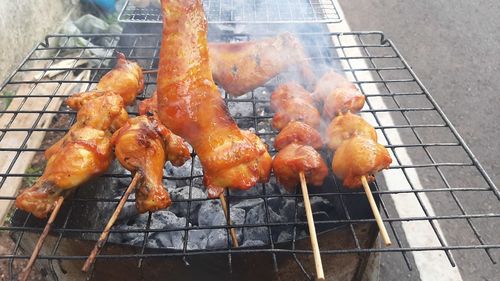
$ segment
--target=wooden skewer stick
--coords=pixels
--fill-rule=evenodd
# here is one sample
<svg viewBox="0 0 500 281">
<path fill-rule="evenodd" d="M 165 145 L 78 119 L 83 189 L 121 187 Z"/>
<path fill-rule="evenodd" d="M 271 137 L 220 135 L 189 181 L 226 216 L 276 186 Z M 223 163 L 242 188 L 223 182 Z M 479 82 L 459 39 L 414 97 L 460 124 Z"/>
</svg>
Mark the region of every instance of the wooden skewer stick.
<svg viewBox="0 0 500 281">
<path fill-rule="evenodd" d="M 387 231 L 383 222 L 377 206 L 376 204 L 370 188 L 367 180 L 365 176 L 362 176 L 361 179 L 365 193 L 366 193 L 369 203 L 378 226 L 383 240 L 386 246 L 390 246 L 391 242 Z"/>
<path fill-rule="evenodd" d="M 308 192 L 307 185 L 304 173 L 300 172 L 299 174 L 304 203 L 308 225 L 311 243 L 313 251 L 314 261 L 315 263 L 317 280 L 325 280 L 322 262 L 321 259 L 315 226 Z"/>
<path fill-rule="evenodd" d="M 228 208 L 225 198 L 224 194 L 222 192 L 219 197 L 221 202 L 222 207 L 227 221 L 227 225 L 230 226 L 232 225 L 231 219 L 229 215 Z M 237 238 L 236 232 L 234 228 L 230 228 L 230 233 L 232 241 L 233 246 L 235 247 L 239 247 L 239 244 Z"/>
<path fill-rule="evenodd" d="M 156 69 L 152 69 L 154 70 L 143 70 L 143 74 L 153 74 L 158 72 L 158 70 Z"/>
<path fill-rule="evenodd" d="M 64 201 L 64 197 L 60 196 L 57 200 L 54 209 L 51 214 L 43 231 L 37 242 L 32 254 L 26 266 L 23 270 L 20 276 L 19 280 L 24 281 L 28 280 L 29 275 L 42 247 L 45 240 L 51 228 Z"/>
<path fill-rule="evenodd" d="M 102 249 L 105 243 L 111 229 L 118 217 L 132 191 L 136 188 L 138 181 L 142 178 L 142 174 L 140 172 L 136 172 L 131 182 L 117 206 L 114 212 L 108 222 L 105 228 L 101 234 L 93 249 L 84 264 L 81 270 L 84 272 L 86 272 L 90 269 L 93 264 L 95 260 L 97 255 Z"/>
</svg>

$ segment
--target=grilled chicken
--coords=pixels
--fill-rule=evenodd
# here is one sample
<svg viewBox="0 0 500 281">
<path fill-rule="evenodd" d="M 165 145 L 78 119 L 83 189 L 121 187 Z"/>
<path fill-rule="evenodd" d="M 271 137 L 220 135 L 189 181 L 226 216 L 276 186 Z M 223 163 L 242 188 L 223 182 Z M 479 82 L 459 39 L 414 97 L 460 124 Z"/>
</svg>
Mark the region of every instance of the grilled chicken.
<svg viewBox="0 0 500 281">
<path fill-rule="evenodd" d="M 361 117 L 349 112 L 345 114 L 341 114 L 332 120 L 326 131 L 327 139 L 327 144 L 330 149 L 334 150 L 338 148 L 342 143 L 342 142 L 355 136 L 360 136 L 372 139 L 373 141 L 377 142 L 377 135 L 375 129 L 367 122 Z"/>
<path fill-rule="evenodd" d="M 263 163 L 260 162 L 259 150 L 253 140 L 240 130 L 232 118 L 213 81 L 208 58 L 207 31 L 207 25 L 201 1 L 162 0 L 163 18 L 163 33 L 160 57 L 158 79 L 158 111 L 161 122 L 176 134 L 184 138 L 191 144 L 198 155 L 204 170 L 204 183 L 211 198 L 218 197 L 226 188 L 249 189 L 261 180 Z"/>
<path fill-rule="evenodd" d="M 342 143 L 335 152 L 332 165 L 333 171 L 336 176 L 343 180 L 344 187 L 351 188 L 357 188 L 362 185 L 361 176 L 366 176 L 368 181 L 374 181 L 375 177 L 374 174 L 380 170 L 388 168 L 392 161 L 392 160 L 387 150 L 383 145 L 379 144 L 372 139 L 360 136 L 356 136 L 342 142 Z"/>
<path fill-rule="evenodd" d="M 294 121 L 287 124 L 280 132 L 276 137 L 274 144 L 274 146 L 278 151 L 284 148 L 288 145 L 292 143 L 304 145 L 308 145 L 316 149 L 321 149 L 323 145 L 323 141 L 320 134 L 317 130 L 302 122 Z"/>
<path fill-rule="evenodd" d="M 305 85 L 312 85 L 315 81 L 315 77 L 303 47 L 298 38 L 289 33 L 283 33 L 273 37 L 254 41 L 233 43 L 210 43 L 209 48 L 210 64 L 215 82 L 216 82 L 231 95 L 238 96 L 250 91 L 262 85 L 280 73 L 292 67 L 296 67 L 300 72 Z"/>
<path fill-rule="evenodd" d="M 326 176 L 328 175 L 328 168 L 321 156 L 315 149 L 309 146 L 294 144 L 290 144 L 278 152 L 274 158 L 272 165 L 274 173 L 279 183 L 280 183 L 289 191 L 293 189 L 300 181 L 299 174 L 300 172 L 304 172 L 307 183 L 317 186 L 322 185 Z"/>
<path fill-rule="evenodd" d="M 130 105 L 134 103 L 137 95 L 144 90 L 144 79 L 142 69 L 137 63 L 126 60 L 125 56 L 121 53 L 117 53 L 117 62 L 116 66 L 102 77 L 97 85 L 96 89 L 100 91 L 111 91 L 121 96 L 123 99 L 126 105 Z"/>
<path fill-rule="evenodd" d="M 113 158 L 110 140 L 110 134 L 104 131 L 85 126 L 71 129 L 57 151 L 52 154 L 47 163 L 44 173 L 36 182 L 33 186 L 23 191 L 16 199 L 16 207 L 25 211 L 30 212 L 38 218 L 45 218 L 52 210 L 59 195 L 68 190 L 76 187 L 107 170 Z"/>
<path fill-rule="evenodd" d="M 171 132 L 168 128 L 164 127 L 169 133 L 164 135 L 166 142 L 166 148 L 167 161 L 169 161 L 175 166 L 182 166 L 187 160 L 191 158 L 190 153 L 190 149 L 188 145 L 183 138 L 180 137 Z M 159 120 L 157 108 L 157 94 L 155 91 L 151 97 L 142 101 L 139 105 L 139 114 L 144 115 L 151 116 L 156 119 Z"/>
<path fill-rule="evenodd" d="M 117 66 L 102 78 L 95 91 L 77 94 L 67 99 L 67 103 L 73 110 L 78 110 L 76 122 L 65 136 L 45 151 L 45 156 L 48 160 L 46 168 L 43 174 L 33 186 L 23 191 L 16 199 L 16 206 L 40 218 L 45 218 L 53 209 L 58 196 L 65 196 L 71 190 L 107 170 L 113 158 L 111 140 L 112 132 L 123 126 L 128 118 L 128 114 L 125 110 L 125 103 L 129 104 L 133 102 L 137 94 L 142 91 L 143 85 L 142 71 L 136 63 L 128 62 L 122 54 L 118 54 L 118 61 Z"/>
<path fill-rule="evenodd" d="M 141 213 L 167 208 L 171 203 L 170 197 L 163 184 L 163 169 L 166 160 L 165 145 L 170 132 L 153 117 L 140 116 L 129 119 L 125 125 L 113 134 L 112 143 L 115 149 L 115 154 L 122 166 L 133 173 L 139 172 L 142 176 L 142 180 L 138 185 L 136 192 L 136 204 L 137 210 Z"/>
<path fill-rule="evenodd" d="M 314 128 L 319 128 L 321 117 L 319 112 L 310 93 L 305 90 L 302 86 L 294 82 L 288 82 L 277 87 L 277 89 L 271 94 L 271 107 L 276 111 L 272 121 L 273 127 L 279 130 L 283 129 L 290 121 L 300 121 Z"/>
<path fill-rule="evenodd" d="M 340 113 L 346 113 L 348 110 L 354 113 L 360 111 L 364 105 L 365 101 L 365 97 L 357 88 L 353 83 L 349 82 L 346 78 L 332 70 L 326 73 L 319 79 L 313 94 L 316 99 L 323 102 L 323 114 L 327 117 L 331 119 L 338 115 Z"/>
<path fill-rule="evenodd" d="M 112 133 L 125 124 L 126 120 L 128 119 L 128 115 L 124 108 L 123 98 L 108 91 L 106 92 L 89 92 L 78 94 L 68 98 L 67 102 L 69 106 L 79 111 L 77 114 L 76 123 L 70 128 L 70 132 L 85 127 L 89 127 L 107 132 Z M 67 134 L 44 152 L 46 159 L 50 159 L 52 155 L 59 151 L 62 145 L 71 134 Z"/>
</svg>

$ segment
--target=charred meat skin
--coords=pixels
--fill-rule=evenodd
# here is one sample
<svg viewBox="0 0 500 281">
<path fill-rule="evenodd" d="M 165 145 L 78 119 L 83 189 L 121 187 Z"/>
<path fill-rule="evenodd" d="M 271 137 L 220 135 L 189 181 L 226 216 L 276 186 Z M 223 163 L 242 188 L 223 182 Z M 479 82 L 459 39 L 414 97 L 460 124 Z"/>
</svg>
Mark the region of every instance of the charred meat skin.
<svg viewBox="0 0 500 281">
<path fill-rule="evenodd" d="M 254 142 L 242 133 L 232 118 L 213 81 L 209 61 L 207 38 L 207 25 L 201 1 L 197 0 L 184 1 L 176 0 L 162 0 L 163 20 L 163 35 L 160 53 L 158 80 L 158 112 L 161 122 L 176 134 L 185 139 L 191 144 L 198 155 L 204 170 L 204 183 L 207 188 L 210 197 L 218 197 L 226 188 L 249 189 L 261 180 L 260 164 L 258 150 Z"/>
<path fill-rule="evenodd" d="M 313 85 L 315 82 L 315 76 L 310 65 L 303 47 L 299 39 L 290 33 L 283 33 L 276 36 L 253 41 L 232 43 L 213 43 L 209 44 L 209 49 L 210 63 L 214 80 L 227 92 L 231 95 L 235 96 L 239 96 L 256 88 L 262 85 L 280 73 L 290 68 L 294 67 L 298 69 L 300 73 L 305 85 Z"/>
<path fill-rule="evenodd" d="M 165 141 L 164 135 L 170 132 L 153 117 L 139 116 L 134 118 L 129 119 L 125 125 L 113 134 L 112 143 L 115 149 L 115 154 L 122 166 L 133 173 L 140 172 L 142 176 L 136 191 L 136 204 L 137 210 L 141 213 L 149 211 L 154 211 L 166 208 L 172 203 L 163 183 L 163 168 L 166 162 Z"/>
</svg>

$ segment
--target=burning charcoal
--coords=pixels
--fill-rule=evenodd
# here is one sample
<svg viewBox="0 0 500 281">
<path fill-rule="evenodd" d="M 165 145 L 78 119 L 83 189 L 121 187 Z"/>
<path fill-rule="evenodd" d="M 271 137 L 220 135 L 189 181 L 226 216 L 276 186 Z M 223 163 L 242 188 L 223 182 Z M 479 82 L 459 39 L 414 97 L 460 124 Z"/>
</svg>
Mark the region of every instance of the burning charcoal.
<svg viewBox="0 0 500 281">
<path fill-rule="evenodd" d="M 197 158 L 193 163 L 192 159 L 187 160 L 182 166 L 178 167 L 173 166 L 170 162 L 167 162 L 164 169 L 166 176 L 170 177 L 181 178 L 187 178 L 191 176 L 199 176 L 203 174 L 201 164 Z M 189 180 L 185 179 L 175 179 L 176 186 L 183 186 L 189 184 Z M 191 175 L 192 165 L 194 165 L 193 170 Z"/>
<path fill-rule="evenodd" d="M 208 200 L 203 202 L 200 208 L 198 218 L 198 225 L 201 226 L 210 226 L 214 225 L 214 221 L 218 215 L 223 217 L 224 215 L 222 208 L 219 201 L 217 200 Z"/>
<path fill-rule="evenodd" d="M 190 186 L 182 186 L 184 187 L 174 189 L 169 193 L 173 201 L 178 200 L 184 200 L 186 201 L 190 199 L 192 200 L 197 199 L 206 199 L 207 197 L 206 193 L 199 188 L 195 187 L 191 187 L 191 199 L 190 196 Z M 188 213 L 188 202 L 174 202 L 168 210 L 172 212 L 178 216 L 187 217 Z M 190 206 L 190 221 L 197 221 L 198 215 L 198 210 L 204 201 L 191 201 Z"/>
<path fill-rule="evenodd" d="M 252 102 L 244 102 L 239 101 L 235 102 L 228 102 L 228 107 L 231 114 L 231 116 L 235 116 L 237 117 L 244 116 L 248 117 L 249 116 L 253 116 L 253 106 Z"/>
<path fill-rule="evenodd" d="M 284 221 L 286 222 L 290 222 L 294 221 L 296 208 L 295 205 L 295 201 L 292 199 L 285 199 L 285 202 L 280 210 L 280 214 Z M 299 211 L 298 215 L 300 216 L 300 211 L 304 212 L 303 208 L 301 211 L 299 208 L 298 212 Z"/>
<path fill-rule="evenodd" d="M 245 240 L 245 242 L 240 246 L 243 247 L 258 247 L 263 246 L 267 243 L 262 242 L 264 241 L 256 240 Z"/>
<path fill-rule="evenodd" d="M 186 226 L 186 218 L 182 217 L 178 217 L 173 213 L 169 211 L 158 211 L 152 214 L 152 216 L 151 224 L 150 228 L 154 228 L 161 229 L 165 228 L 168 229 L 178 228 L 182 228 Z"/>
<path fill-rule="evenodd" d="M 226 230 L 227 229 L 215 229 L 210 232 L 210 233 L 208 237 L 206 249 L 219 249 L 226 248 L 228 245 L 228 234 Z"/>
<path fill-rule="evenodd" d="M 268 243 L 269 239 L 269 233 L 267 227 L 246 227 L 243 231 L 245 241 L 248 240 L 259 240 L 265 242 L 263 243 Z M 254 207 L 249 211 L 247 213 L 245 221 L 245 224 L 264 224 L 267 222 L 266 217 L 266 212 L 264 204 L 259 205 Z M 269 222 L 279 222 L 282 220 L 280 216 L 274 212 L 270 207 L 268 210 Z"/>
<path fill-rule="evenodd" d="M 282 231 L 279 235 L 277 239 L 277 241 L 278 243 L 287 242 L 291 240 L 292 240 L 293 237 L 289 230 L 285 231 Z"/>
<path fill-rule="evenodd" d="M 324 221 L 329 219 L 329 217 L 328 213 L 323 211 L 318 211 L 320 212 L 313 212 L 313 216 L 315 221 Z"/>
<path fill-rule="evenodd" d="M 188 250 L 192 250 L 205 249 L 207 245 L 208 236 L 209 230 L 203 229 L 199 229 L 201 230 L 190 230 L 188 234 L 188 243 L 187 248 Z"/>
<path fill-rule="evenodd" d="M 243 209 L 247 211 L 248 211 L 256 206 L 263 204 L 263 199 L 257 198 L 253 199 L 247 199 L 240 202 L 234 205 L 234 207 Z"/>
</svg>

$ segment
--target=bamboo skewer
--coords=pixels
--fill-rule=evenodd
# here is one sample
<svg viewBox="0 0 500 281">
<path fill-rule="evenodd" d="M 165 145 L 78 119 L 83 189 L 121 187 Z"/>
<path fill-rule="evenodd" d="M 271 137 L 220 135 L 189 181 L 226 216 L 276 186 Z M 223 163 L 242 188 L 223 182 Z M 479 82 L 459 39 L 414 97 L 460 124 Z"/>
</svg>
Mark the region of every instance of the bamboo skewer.
<svg viewBox="0 0 500 281">
<path fill-rule="evenodd" d="M 224 212 L 228 226 L 231 226 L 232 224 L 231 219 L 229 215 L 227 203 L 225 199 L 225 197 L 223 193 L 221 193 L 219 197 L 221 202 L 222 208 Z M 232 243 L 234 247 L 239 247 L 239 246 L 236 233 L 234 228 L 230 228 L 230 233 L 232 241 Z"/>
<path fill-rule="evenodd" d="M 158 71 L 157 69 L 153 69 L 151 70 L 144 70 L 142 71 L 144 75 L 145 74 L 153 74 L 158 72 Z"/>
<path fill-rule="evenodd" d="M 64 197 L 60 196 L 57 200 L 54 209 L 51 214 L 43 231 L 37 242 L 32 254 L 26 266 L 21 273 L 19 280 L 24 281 L 28 280 L 29 275 L 41 249 L 46 238 L 51 228 L 64 201 Z"/>
<path fill-rule="evenodd" d="M 325 280 L 322 262 L 321 259 L 317 237 L 314 221 L 312 213 L 311 205 L 308 192 L 307 185 L 304 173 L 300 172 L 299 174 L 304 203 L 309 231 L 312 249 L 315 263 L 317 280 Z"/>
<path fill-rule="evenodd" d="M 102 249 L 105 243 L 111 229 L 118 217 L 132 191 L 136 188 L 138 181 L 142 178 L 142 174 L 140 172 L 136 172 L 131 182 L 120 201 L 102 233 L 99 238 L 89 256 L 85 262 L 81 270 L 84 272 L 88 271 L 95 261 L 97 255 Z"/>
<path fill-rule="evenodd" d="M 387 231 L 383 222 L 377 206 L 373 196 L 367 180 L 365 176 L 362 176 L 361 179 L 363 186 L 364 190 L 366 194 L 371 208 L 376 221 L 383 240 L 386 246 L 390 246 L 391 242 Z"/>
</svg>

